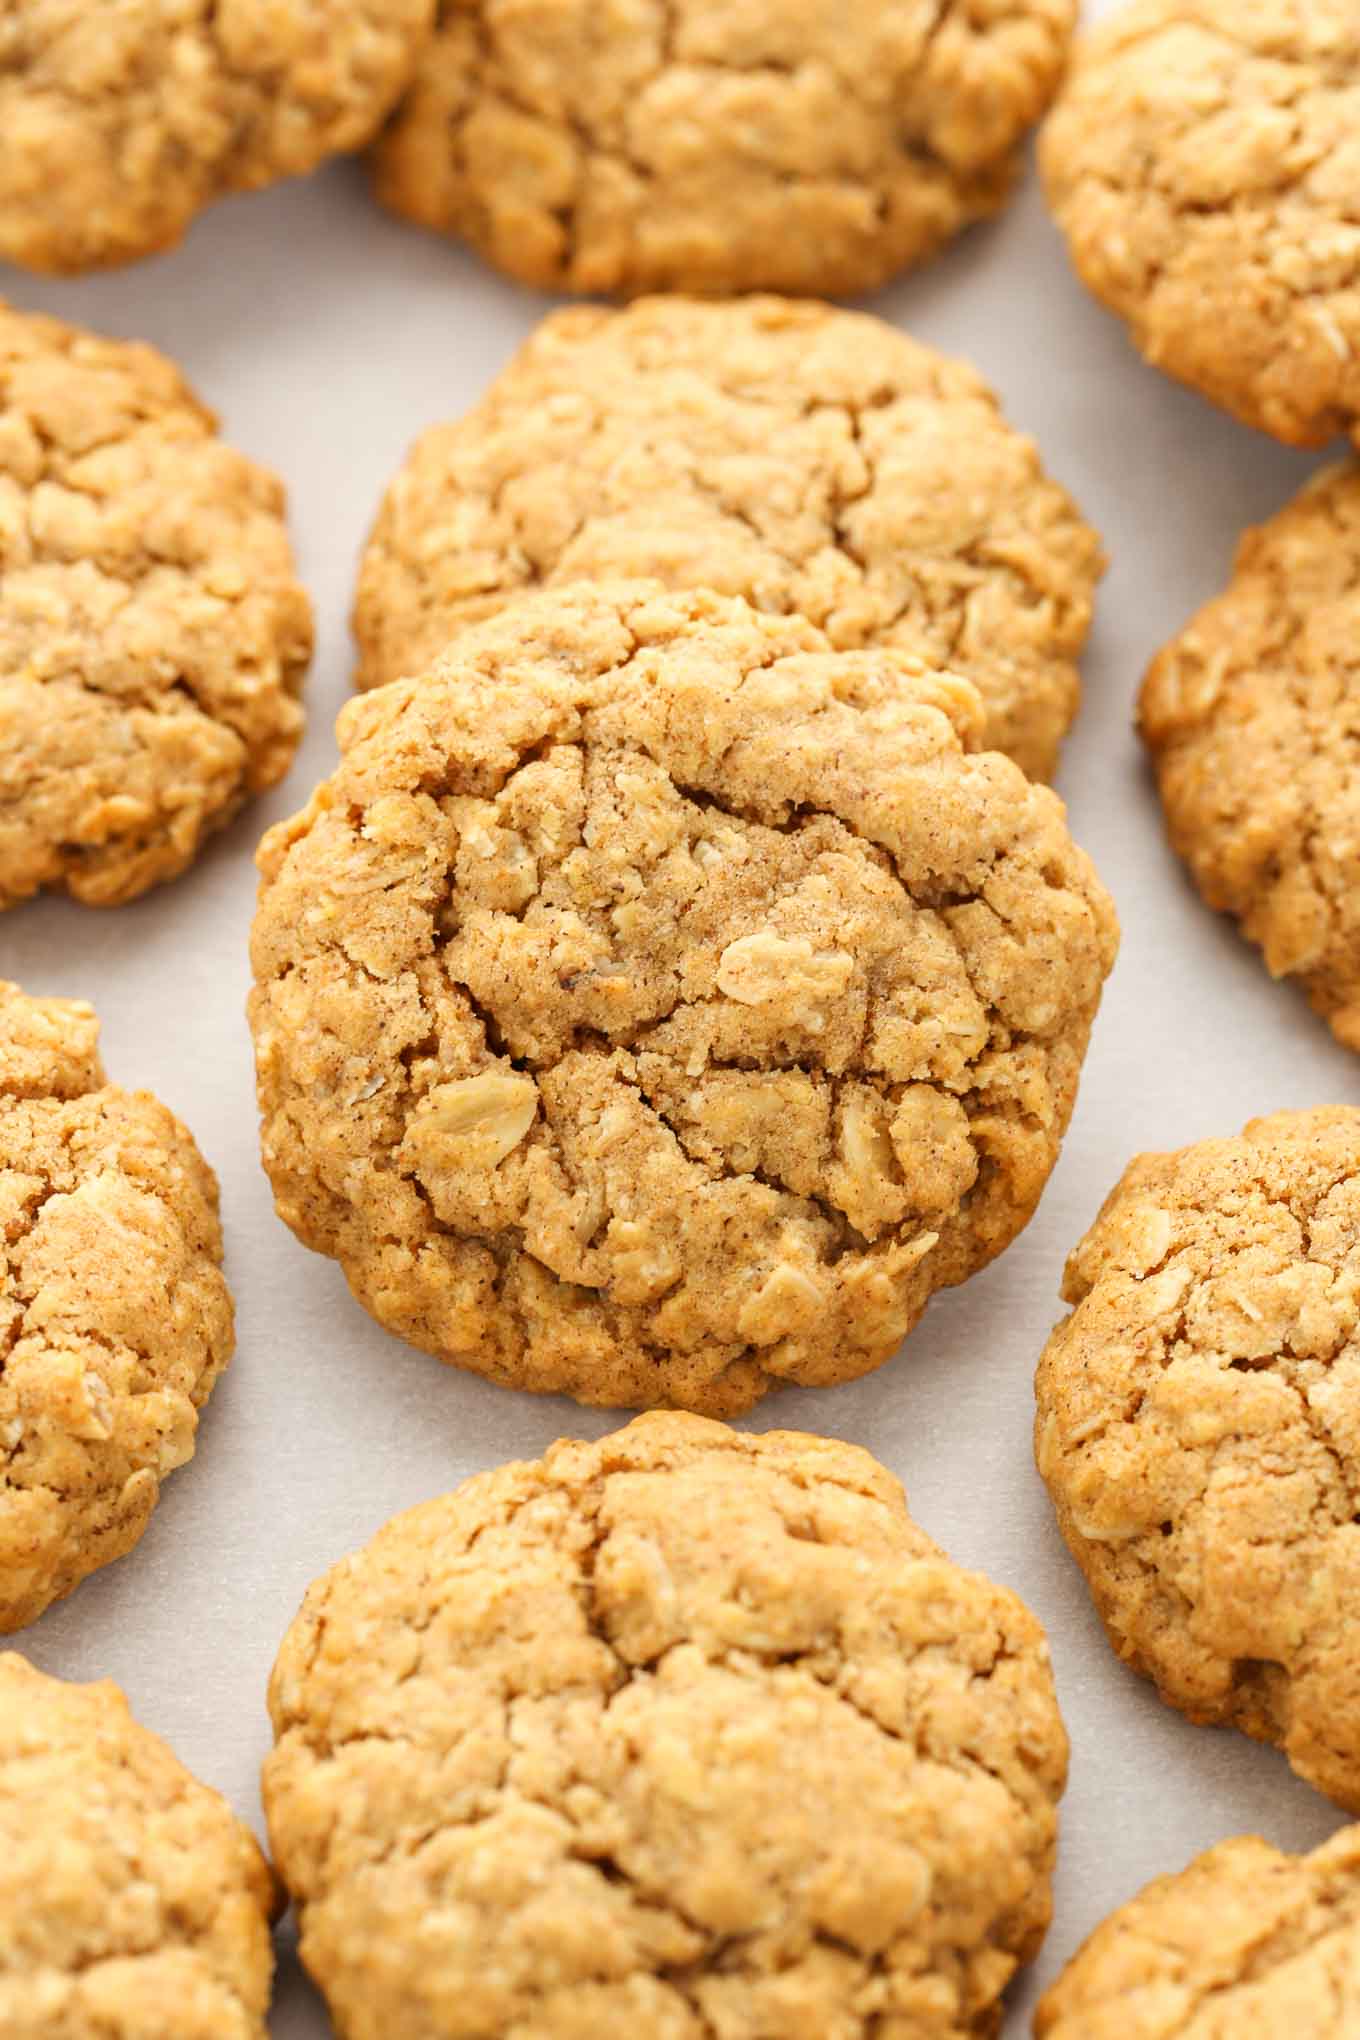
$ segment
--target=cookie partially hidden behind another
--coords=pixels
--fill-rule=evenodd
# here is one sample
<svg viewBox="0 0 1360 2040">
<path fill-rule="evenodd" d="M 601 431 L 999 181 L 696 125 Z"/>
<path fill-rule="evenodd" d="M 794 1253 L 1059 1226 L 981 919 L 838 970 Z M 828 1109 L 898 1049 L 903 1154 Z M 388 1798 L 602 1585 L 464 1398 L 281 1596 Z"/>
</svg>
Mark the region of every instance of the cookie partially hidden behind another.
<svg viewBox="0 0 1360 2040">
<path fill-rule="evenodd" d="M 909 1519 L 900 1485 L 859 1448 L 789 1432 L 747 1437 L 694 1417 L 648 1416 L 594 1445 L 561 1441 L 539 1463 L 507 1465 L 398 1518 L 313 1586 L 281 1650 L 269 1691 L 277 1744 L 264 1769 L 272 1850 L 299 1911 L 302 1955 L 345 2034 L 421 2040 L 703 2040 L 703 2036 L 931 2034 L 947 2040 L 998 2033 L 1003 1989 L 1044 1938 L 1066 1748 L 1042 1629 L 1014 1595 L 955 1565 Z"/>
<path fill-rule="evenodd" d="M 198 1413 L 233 1350 L 232 1307 L 222 1273 L 216 1182 L 185 1128 L 155 1098 L 106 1084 L 98 1058 L 94 1011 L 78 1001 L 30 998 L 0 982 L 0 1336 L 0 1633 L 31 1622 L 94 1570 L 128 1553 L 145 1530 L 164 1478 L 193 1455 Z"/>
<path fill-rule="evenodd" d="M 939 1287 L 962 1281 L 1006 1246 L 1031 1216 L 1057 1155 L 1117 930 L 1110 902 L 1068 835 L 1061 803 L 997 753 L 975 753 L 982 713 L 973 689 L 896 651 L 839 653 L 805 620 L 763 616 L 741 601 L 634 584 L 580 585 L 526 598 L 461 636 L 429 673 L 356 698 L 340 718 L 341 765 L 304 812 L 265 837 L 251 1000 L 266 1162 L 280 1213 L 306 1243 L 339 1259 L 358 1298 L 392 1331 L 504 1384 L 607 1404 L 740 1411 L 780 1381 L 830 1385 L 885 1361 Z"/>
<path fill-rule="evenodd" d="M 1063 1296 L 1075 1307 L 1049 1340 L 1037 1374 L 1036 1454 L 1068 1544 L 1086 1576 L 1114 1649 L 1195 1722 L 1232 1725 L 1281 1747 L 1299 1775 L 1352 1811 L 1360 1811 L 1360 1533 L 1355 1522 L 1360 1460 L 1360 1109 L 1336 1106 L 1254 1120 L 1240 1136 L 1135 1159 L 1068 1264 Z"/>
</svg>

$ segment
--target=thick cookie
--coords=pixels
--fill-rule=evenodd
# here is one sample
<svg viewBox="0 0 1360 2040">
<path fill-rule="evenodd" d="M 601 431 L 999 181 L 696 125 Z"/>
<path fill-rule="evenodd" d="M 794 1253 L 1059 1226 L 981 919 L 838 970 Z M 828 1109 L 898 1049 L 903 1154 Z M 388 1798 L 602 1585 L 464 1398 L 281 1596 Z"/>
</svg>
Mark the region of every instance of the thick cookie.
<svg viewBox="0 0 1360 2040">
<path fill-rule="evenodd" d="M 987 711 L 987 740 L 1036 777 L 1049 777 L 1080 694 L 1076 667 L 1103 561 L 1099 541 L 971 367 L 924 347 L 877 319 L 812 303 L 765 298 L 724 304 L 657 298 L 617 312 L 578 308 L 549 317 L 468 416 L 424 433 L 387 492 L 362 565 L 355 614 L 363 685 L 381 684 L 430 664 L 455 629 L 535 585 L 628 574 L 743 596 L 760 609 L 806 615 L 839 649 L 896 644 L 960 671 L 977 685 Z"/>
<path fill-rule="evenodd" d="M 0 984 L 0 1496 L 0 1633 L 24 1626 L 93 1571 L 130 1551 L 144 1531 L 165 1476 L 193 1455 L 197 1415 L 233 1350 L 232 1307 L 222 1274 L 216 1182 L 187 1131 L 156 1098 L 105 1084 L 92 1008 L 74 1001 L 29 999 L 13 985 Z"/>
<path fill-rule="evenodd" d="M 274 1883 L 255 1840 L 219 1795 L 189 1774 L 162 1742 L 133 1719 L 122 1691 L 110 1682 L 77 1686 L 44 1676 L 16 1653 L 0 1654 L 0 2030 L 8 2040 L 254 2040 L 264 2040 L 273 1966 L 269 1924 Z"/>
<path fill-rule="evenodd" d="M 963 226 L 1000 208 L 1013 186 L 1022 137 L 1046 107 L 1061 72 L 1076 11 L 1075 0 L 946 0 L 925 9 L 914 0 L 882 0 L 848 9 L 839 1 L 619 0 L 602 22 L 598 0 L 441 0 L 435 41 L 421 54 L 414 84 L 376 146 L 376 187 L 384 204 L 425 226 L 466 238 L 499 267 L 535 286 L 614 296 L 656 289 L 721 293 L 761 289 L 835 295 L 863 292 L 930 254 Z"/>
<path fill-rule="evenodd" d="M 402 88 L 434 16 L 432 0 L 118 0 L 6 0 L 0 22 L 0 257 L 39 271 L 75 272 L 135 259 L 177 243 L 199 210 L 222 194 L 304 173 L 337 152 L 359 148 L 370 139 Z"/>
<path fill-rule="evenodd" d="M 1343 1044 L 1360 1050 L 1360 784 L 1357 780 L 1357 711 L 1360 707 L 1360 466 L 1324 470 L 1286 509 L 1242 540 L 1231 584 L 1154 660 L 1141 691 L 1140 727 L 1155 764 L 1172 842 L 1210 905 L 1235 916 L 1276 977 L 1296 977 Z"/>
<path fill-rule="evenodd" d="M 279 481 L 217 439 L 214 421 L 168 360 L 145 346 L 108 340 L 0 305 L 0 908 L 50 885 L 97 906 L 121 903 L 185 869 L 208 834 L 287 771 L 303 728 L 298 694 L 313 643 L 310 605 L 295 577 Z"/>
<path fill-rule="evenodd" d="M 1352 0 L 1135 0 L 1081 43 L 1069 79 L 1041 136 L 1040 157 L 1049 199 L 1083 281 L 1129 324 L 1135 342 L 1149 360 L 1253 425 L 1293 444 L 1321 444 L 1360 419 L 1360 222 L 1354 202 L 1360 175 L 1360 16 Z"/>
<path fill-rule="evenodd" d="M 561 1441 L 539 1463 L 507 1465 L 401 1517 L 313 1586 L 281 1650 L 270 1688 L 277 1747 L 265 1765 L 265 1798 L 274 1856 L 299 1908 L 302 1955 L 351 2040 L 532 2040 L 701 2040 L 704 2035 L 995 2035 L 1003 1988 L 1044 1936 L 1066 1750 L 1042 1629 L 1014 1595 L 953 1564 L 909 1518 L 899 1484 L 859 1448 L 795 1433 L 743 1436 L 700 1418 L 645 1417 L 595 1445 Z"/>
<path fill-rule="evenodd" d="M 1036 2008 L 1036 2040 L 1294 2040 L 1351 2040 L 1360 2029 L 1360 1829 L 1352 1826 L 1307 1856 L 1289 1856 L 1256 1837 L 1233 1838 L 1204 1853 L 1179 1874 L 1157 1879 L 1103 1923 L 1086 1942 Z"/>
<path fill-rule="evenodd" d="M 1240 1136 L 1135 1159 L 1068 1263 L 1063 1296 L 1075 1309 L 1052 1335 L 1038 1369 L 1036 1452 L 1067 1542 L 1084 1572 L 1116 1653 L 1156 1682 L 1162 1697 L 1198 1723 L 1227 1723 L 1281 1747 L 1298 1774 L 1352 1810 L 1360 1810 L 1360 1646 L 1354 1612 L 1360 1592 L 1360 1535 L 1355 1524 L 1360 1458 L 1360 1110 L 1339 1106 L 1254 1120 Z"/>
<path fill-rule="evenodd" d="M 1067 833 L 1061 802 L 998 754 L 969 755 L 981 714 L 974 690 L 894 652 L 836 654 L 805 620 L 768 618 L 735 600 L 633 584 L 581 585 L 524 599 L 463 635 L 430 673 L 356 698 L 340 718 L 341 765 L 303 813 L 265 837 L 251 1004 L 267 1166 L 281 1214 L 307 1244 L 338 1257 L 357 1296 L 389 1329 L 504 1383 L 600 1403 L 742 1410 L 779 1380 L 825 1384 L 852 1378 L 886 1360 L 938 1287 L 963 1280 L 1010 1242 L 1031 1214 L 1057 1154 L 1116 932 L 1111 904 Z"/>
</svg>

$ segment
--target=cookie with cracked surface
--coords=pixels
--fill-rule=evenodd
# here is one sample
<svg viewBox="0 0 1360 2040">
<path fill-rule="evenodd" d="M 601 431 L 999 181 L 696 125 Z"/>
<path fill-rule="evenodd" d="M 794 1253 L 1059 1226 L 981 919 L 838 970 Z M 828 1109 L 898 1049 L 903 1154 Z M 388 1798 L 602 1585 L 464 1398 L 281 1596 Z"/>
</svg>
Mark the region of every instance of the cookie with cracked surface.
<svg viewBox="0 0 1360 2040">
<path fill-rule="evenodd" d="M 1111 904 L 1067 832 L 1061 803 L 997 753 L 976 753 L 980 702 L 970 686 L 895 652 L 837 654 L 805 619 L 765 617 L 738 600 L 636 585 L 578 585 L 526 598 L 461 636 L 429 673 L 355 698 L 340 717 L 341 765 L 304 812 L 265 837 L 251 999 L 266 1161 L 280 1213 L 307 1244 L 338 1257 L 357 1296 L 390 1330 L 506 1384 L 614 1405 L 742 1410 L 778 1381 L 825 1384 L 852 1378 L 886 1360 L 938 1287 L 963 1280 L 1008 1244 L 1030 1216 L 1056 1157 L 1116 933 Z"/>
<path fill-rule="evenodd" d="M 0 2028 L 9 2040 L 195 2040 L 267 2040 L 266 2015 L 274 1967 L 270 1931 L 275 1885 L 257 1843 L 221 1797 L 186 1771 L 164 1743 L 132 1717 L 124 1694 L 110 1681 L 80 1686 L 46 1676 L 13 1652 L 0 1655 Z"/>
<path fill-rule="evenodd" d="M 217 438 L 216 422 L 169 361 L 147 346 L 107 339 L 0 304 L 0 909 L 50 886 L 93 906 L 120 904 L 186 869 L 207 835 L 285 775 L 304 721 L 298 697 L 313 642 L 310 604 L 295 575 L 279 481 Z"/>
<path fill-rule="evenodd" d="M 376 193 L 390 209 L 426 227 L 465 239 L 508 274 L 537 287 L 614 297 L 667 289 L 719 294 L 760 289 L 833 296 L 862 293 L 931 254 L 963 227 L 1000 209 L 1015 183 L 1022 138 L 1048 105 L 1066 59 L 1076 0 L 938 0 L 871 0 L 848 11 L 838 0 L 739 0 L 614 0 L 602 11 L 597 0 L 440 0 L 435 38 L 421 54 L 412 87 L 374 149 Z"/>
<path fill-rule="evenodd" d="M 1063 1296 L 1074 1308 L 1047 1343 L 1037 1378 L 1036 1454 L 1062 1526 L 1119 1657 L 1155 1681 L 1163 1699 L 1199 1723 L 1230 1724 L 1281 1747 L 1297 1774 L 1353 1811 L 1360 1809 L 1360 1649 L 1353 1612 L 1360 1585 L 1360 1539 L 1355 1522 L 1360 1476 L 1360 1109 L 1337 1107 L 1281 1113 L 1249 1124 L 1241 1135 L 1135 1159 L 1068 1263 Z"/>
<path fill-rule="evenodd" d="M 100 0 L 0 0 L 0 257 L 40 272 L 71 273 L 128 262 L 176 244 L 202 208 L 222 195 L 309 172 L 329 156 L 367 144 L 400 93 L 433 20 L 434 0 Z"/>
<path fill-rule="evenodd" d="M 277 1744 L 265 1767 L 265 1799 L 274 1856 L 299 1908 L 302 1956 L 351 2039 L 587 2040 L 587 2036 L 815 2035 L 855 2040 L 890 2031 L 950 2040 L 999 2031 L 1002 1990 L 1044 1938 L 1066 1750 L 1042 1628 L 1013 1594 L 952 1563 L 909 1518 L 900 1485 L 860 1448 L 791 1432 L 746 1436 L 694 1416 L 650 1415 L 596 1444 L 561 1441 L 538 1463 L 507 1465 L 400 1517 L 312 1587 L 275 1664 L 270 1697 Z"/>
<path fill-rule="evenodd" d="M 20 1629 L 95 1570 L 129 1552 L 144 1532 L 164 1478 L 193 1455 L 198 1413 L 233 1350 L 232 1305 L 222 1274 L 216 1181 L 185 1128 L 155 1097 L 106 1084 L 98 1053 L 96 1015 L 82 1002 L 27 997 L 13 984 L 0 983 L 0 1481 L 0 1633 Z"/>
<path fill-rule="evenodd" d="M 1170 836 L 1209 905 L 1236 917 L 1245 935 L 1260 947 L 1272 976 L 1297 980 L 1343 1045 L 1360 1050 L 1360 800 L 1356 772 L 1360 727 L 1360 465 L 1325 469 L 1278 515 L 1243 537 L 1231 582 L 1152 663 L 1140 697 L 1139 727 L 1154 762 Z"/>
<path fill-rule="evenodd" d="M 1290 1856 L 1256 1837 L 1236 1837 L 1201 1854 L 1181 1873 L 1156 1879 L 1096 1929 L 1038 2005 L 1034 2029 L 1038 2040 L 1280 2040 L 1283 2035 L 1307 2035 L 1309 2040 L 1348 2040 L 1360 2027 L 1360 1829 L 1351 1826 L 1308 1855 Z"/>
<path fill-rule="evenodd" d="M 1010 428 L 977 372 L 869 316 L 772 297 L 727 303 L 660 298 L 616 312 L 580 307 L 548 317 L 469 415 L 425 432 L 388 490 L 364 555 L 355 610 L 361 685 L 379 685 L 429 664 L 457 627 L 491 613 L 529 587 L 625 574 L 742 596 L 763 610 L 804 614 L 840 649 L 898 644 L 961 672 L 978 686 L 987 711 L 987 740 L 1036 777 L 1049 777 L 1079 697 L 1077 665 L 1103 560 L 1099 541 L 1064 490 L 1045 474 L 1033 443 Z"/>
<path fill-rule="evenodd" d="M 1125 321 L 1145 358 L 1249 423 L 1291 444 L 1319 445 L 1360 421 L 1360 227 L 1353 201 L 1360 170 L 1360 19 L 1351 0 L 1135 0 L 1080 43 L 1069 78 L 1040 137 L 1040 159 L 1049 200 L 1083 282 Z"/>
</svg>

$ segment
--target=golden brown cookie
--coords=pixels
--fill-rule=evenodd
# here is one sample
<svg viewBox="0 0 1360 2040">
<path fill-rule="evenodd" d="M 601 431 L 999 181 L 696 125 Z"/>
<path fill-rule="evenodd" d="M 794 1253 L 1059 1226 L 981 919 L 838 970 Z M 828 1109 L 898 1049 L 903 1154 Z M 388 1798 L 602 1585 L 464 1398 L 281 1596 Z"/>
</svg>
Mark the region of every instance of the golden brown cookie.
<svg viewBox="0 0 1360 2040">
<path fill-rule="evenodd" d="M 1231 583 L 1156 658 L 1143 685 L 1140 727 L 1154 761 L 1171 838 L 1210 906 L 1235 916 L 1275 977 L 1295 977 L 1343 1044 L 1360 1050 L 1360 528 L 1360 467 L 1352 464 L 1323 471 L 1282 512 L 1243 538 Z"/>
<path fill-rule="evenodd" d="M 207 835 L 287 772 L 304 720 L 297 697 L 313 644 L 310 603 L 295 577 L 279 481 L 216 438 L 215 422 L 169 361 L 146 346 L 110 340 L 0 305 L 0 909 L 48 885 L 95 906 L 121 903 L 187 868 Z"/>
<path fill-rule="evenodd" d="M 1042 1629 L 1016 1596 L 953 1564 L 909 1518 L 900 1485 L 862 1449 L 788 1431 L 751 1438 L 696 1417 L 651 1415 L 594 1445 L 561 1441 L 538 1463 L 507 1465 L 400 1517 L 311 1588 L 274 1667 L 270 1703 L 277 1741 L 263 1780 L 272 1847 L 299 1910 L 302 1955 L 350 2040 L 634 2040 L 703 2040 L 703 2035 L 918 2036 L 949 2040 L 999 2032 L 1002 1989 L 1042 1943 L 1067 1753 Z"/>
<path fill-rule="evenodd" d="M 1281 1747 L 1299 1775 L 1352 1810 L 1360 1810 L 1360 1541 L 1355 1512 L 1360 1480 L 1360 1109 L 1336 1106 L 1254 1120 L 1241 1135 L 1135 1159 L 1068 1263 L 1063 1296 L 1075 1308 L 1049 1339 L 1037 1376 L 1036 1454 L 1067 1541 L 1086 1577 L 1114 1649 L 1195 1722 L 1232 1725 Z"/>
<path fill-rule="evenodd" d="M 624 0 L 602 11 L 597 0 L 440 0 L 435 39 L 422 53 L 413 85 L 375 148 L 376 188 L 383 203 L 422 225 L 467 239 L 500 268 L 536 287 L 623 296 L 654 289 L 724 293 L 757 289 L 836 295 L 861 293 L 932 253 L 963 226 L 998 209 L 1010 195 L 1023 136 L 1047 105 L 1065 61 L 1076 0 L 939 0 L 876 0 L 847 9 L 840 0 Z"/>
<path fill-rule="evenodd" d="M 264 2040 L 273 1966 L 269 1921 L 274 1901 L 273 1880 L 254 1838 L 220 1796 L 188 1773 L 162 1741 L 136 1722 L 120 1689 L 110 1682 L 79 1686 L 44 1676 L 17 1653 L 0 1654 L 0 2032 L 12 2040 Z"/>
<path fill-rule="evenodd" d="M 1254 1837 L 1237 1837 L 1203 1853 L 1179 1874 L 1157 1879 L 1105 1921 L 1086 1942 L 1036 2008 L 1036 2040 L 1351 2040 L 1360 2029 L 1360 1828 L 1350 1827 L 1307 1856 L 1291 1856 Z"/>
<path fill-rule="evenodd" d="M 175 244 L 201 208 L 225 193 L 308 172 L 332 154 L 361 147 L 370 139 L 401 90 L 433 19 L 434 0 L 93 0 L 3 0 L 0 17 L 0 257 L 38 271 L 75 272 L 129 261 Z"/>
<path fill-rule="evenodd" d="M 534 594 L 464 634 L 429 674 L 357 697 L 340 718 L 341 765 L 303 813 L 265 837 L 251 1004 L 267 1166 L 281 1214 L 307 1244 L 338 1257 L 357 1296 L 392 1331 L 502 1383 L 614 1405 L 672 1404 L 724 1415 L 751 1405 L 774 1383 L 846 1381 L 885 1361 L 938 1287 L 961 1281 L 1005 1247 L 1029 1218 L 1056 1157 L 1116 933 L 1111 904 L 1067 832 L 1061 803 L 997 753 L 974 754 L 981 709 L 973 689 L 895 652 L 837 654 L 804 619 L 766 617 L 735 600 L 635 583 Z"/>
<path fill-rule="evenodd" d="M 0 983 L 0 1634 L 21 1628 L 93 1571 L 130 1551 L 146 1527 L 164 1477 L 193 1456 L 198 1413 L 233 1350 L 232 1304 L 222 1276 L 216 1181 L 183 1125 L 153 1097 L 106 1084 L 97 1050 L 97 1023 L 91 1007 L 75 1001 L 27 998 L 15 985 Z"/>
<path fill-rule="evenodd" d="M 1075 660 L 1086 638 L 1102 556 L 1099 540 L 974 371 L 873 318 L 814 303 L 765 298 L 724 304 L 658 297 L 617 312 L 579 307 L 548 318 L 469 415 L 425 432 L 388 490 L 364 557 L 355 611 L 363 685 L 381 684 L 428 665 L 457 628 L 537 585 L 628 574 L 743 596 L 760 609 L 804 614 L 841 649 L 898 644 L 961 672 L 978 686 L 987 711 L 987 741 L 1037 777 L 1050 777 L 1080 694 Z"/>
<path fill-rule="evenodd" d="M 1124 318 L 1148 360 L 1250 423 L 1292 444 L 1321 444 L 1360 419 L 1360 221 L 1354 199 L 1360 176 L 1360 13 L 1352 0 L 1133 0 L 1079 44 L 1071 74 L 1041 135 L 1040 157 L 1049 199 L 1081 277 L 1100 299 Z"/>
</svg>

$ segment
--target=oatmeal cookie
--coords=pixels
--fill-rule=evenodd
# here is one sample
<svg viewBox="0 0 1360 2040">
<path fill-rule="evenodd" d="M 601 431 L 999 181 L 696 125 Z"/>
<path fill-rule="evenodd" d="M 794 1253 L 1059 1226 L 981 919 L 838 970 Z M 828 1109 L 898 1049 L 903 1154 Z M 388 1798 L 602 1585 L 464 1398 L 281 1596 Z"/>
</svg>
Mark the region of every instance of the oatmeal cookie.
<svg viewBox="0 0 1360 2040">
<path fill-rule="evenodd" d="M 1269 523 L 1245 534 L 1230 585 L 1156 658 L 1143 685 L 1139 723 L 1154 763 L 1172 841 L 1209 905 L 1236 916 L 1245 934 L 1261 947 L 1271 975 L 1296 979 L 1344 1045 L 1360 1050 L 1360 511 L 1360 467 L 1352 464 L 1324 471 Z"/>
<path fill-rule="evenodd" d="M 1256 1119 L 1241 1135 L 1135 1159 L 1068 1263 L 1063 1297 L 1074 1309 L 1049 1340 L 1037 1376 L 1036 1454 L 1068 1544 L 1084 1572 L 1114 1649 L 1195 1722 L 1232 1725 L 1282 1748 L 1297 1774 L 1353 1811 L 1360 1811 L 1360 1530 L 1360 1110 L 1337 1106 Z"/>
<path fill-rule="evenodd" d="M 209 2040 L 264 2040 L 273 1964 L 269 1922 L 274 1902 L 273 1881 L 254 1838 L 219 1795 L 190 1775 L 162 1742 L 134 1719 L 121 1690 L 110 1682 L 79 1686 L 44 1676 L 15 1652 L 0 1655 L 0 2029 L 8 2040 Z"/>
<path fill-rule="evenodd" d="M 861 293 L 929 255 L 966 224 L 998 210 L 1013 187 L 1022 137 L 1047 106 L 1066 58 L 1076 0 L 949 0 L 870 0 L 847 9 L 840 0 L 722 0 L 538 0 L 440 0 L 436 36 L 375 152 L 376 191 L 385 205 L 425 226 L 467 239 L 500 268 L 534 286 L 612 296 L 673 289 L 718 293 L 763 289 L 833 295 Z"/>
<path fill-rule="evenodd" d="M 169 361 L 146 346 L 108 340 L 0 305 L 0 909 L 47 885 L 95 906 L 121 903 L 187 868 L 207 835 L 287 771 L 304 720 L 297 696 L 313 644 L 310 603 L 295 578 L 280 482 L 218 439 L 214 421 Z"/>
<path fill-rule="evenodd" d="M 265 837 L 252 995 L 266 1164 L 281 1214 L 307 1244 L 338 1257 L 359 1300 L 405 1338 L 507 1384 L 614 1405 L 674 1404 L 729 1415 L 781 1380 L 825 1384 L 852 1378 L 886 1360 L 938 1287 L 963 1280 L 1008 1244 L 1030 1216 L 1057 1154 L 1116 932 L 1111 905 L 1067 833 L 1062 804 L 997 753 L 973 754 L 981 712 L 973 689 L 895 652 L 837 654 L 806 620 L 765 617 L 738 600 L 632 584 L 581 585 L 519 601 L 465 634 L 428 674 L 356 698 L 339 722 L 343 762 L 305 811 Z"/>
<path fill-rule="evenodd" d="M 233 1350 L 232 1306 L 222 1274 L 216 1181 L 185 1128 L 155 1098 L 106 1084 L 97 1051 L 97 1023 L 91 1007 L 74 1001 L 29 998 L 13 985 L 0 983 L 0 1594 L 0 1633 L 20 1629 L 95 1570 L 130 1551 L 146 1527 L 164 1477 L 193 1455 L 198 1413 Z"/>
<path fill-rule="evenodd" d="M 307 172 L 332 154 L 361 147 L 371 138 L 405 83 L 434 16 L 434 0 L 97 0 L 0 0 L 0 257 L 38 271 L 74 272 L 131 261 L 177 243 L 201 208 L 223 194 Z"/>
<path fill-rule="evenodd" d="M 1040 159 L 1051 204 L 1081 277 L 1100 299 L 1124 318 L 1145 357 L 1247 422 L 1292 444 L 1319 445 L 1360 420 L 1360 221 L 1354 201 L 1360 174 L 1360 17 L 1353 0 L 1134 0 L 1080 44 L 1072 73 L 1041 136 Z"/>
<path fill-rule="evenodd" d="M 1256 1837 L 1237 1837 L 1205 1852 L 1180 1873 L 1155 1880 L 1096 1929 L 1040 2003 L 1035 2020 L 1036 2040 L 1287 2040 L 1350 2040 L 1360 2028 L 1360 1828 L 1350 1827 L 1307 1856 L 1290 1856 Z"/>
<path fill-rule="evenodd" d="M 270 1688 L 277 1747 L 265 1765 L 265 1802 L 276 1860 L 299 1908 L 302 1955 L 350 2040 L 619 2040 L 803 2034 L 857 2040 L 891 2032 L 949 2040 L 999 2031 L 1002 1989 L 1044 1938 L 1066 1748 L 1042 1629 L 1014 1595 L 955 1565 L 910 1521 L 899 1484 L 862 1449 L 792 1432 L 747 1437 L 693 1416 L 651 1415 L 594 1445 L 560 1441 L 540 1462 L 505 1466 L 400 1517 L 313 1586 L 282 1647 Z"/>
<path fill-rule="evenodd" d="M 766 298 L 724 303 L 658 298 L 616 312 L 580 307 L 550 316 L 468 416 L 425 432 L 387 492 L 363 560 L 355 612 L 363 685 L 381 684 L 427 666 L 455 629 L 537 585 L 628 574 L 743 596 L 759 609 L 804 614 L 840 649 L 897 644 L 965 674 L 984 697 L 988 746 L 1008 752 L 1034 777 L 1049 777 L 1079 698 L 1076 660 L 1086 637 L 1102 562 L 1101 543 L 975 372 L 874 318 L 813 303 Z"/>
</svg>

